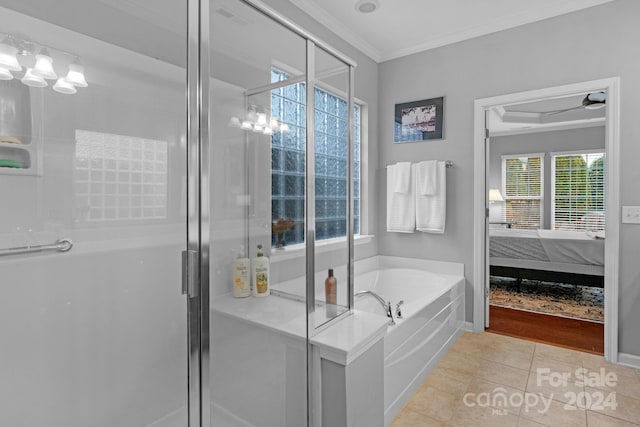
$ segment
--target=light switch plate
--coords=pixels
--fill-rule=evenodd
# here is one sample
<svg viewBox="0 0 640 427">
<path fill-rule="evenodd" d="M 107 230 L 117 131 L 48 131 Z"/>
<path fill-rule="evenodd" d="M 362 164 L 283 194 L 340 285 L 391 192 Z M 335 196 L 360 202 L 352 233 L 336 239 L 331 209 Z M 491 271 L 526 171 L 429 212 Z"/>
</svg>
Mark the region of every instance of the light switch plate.
<svg viewBox="0 0 640 427">
<path fill-rule="evenodd" d="M 627 223 L 640 224 L 640 206 L 622 206 L 622 223 Z"/>
</svg>

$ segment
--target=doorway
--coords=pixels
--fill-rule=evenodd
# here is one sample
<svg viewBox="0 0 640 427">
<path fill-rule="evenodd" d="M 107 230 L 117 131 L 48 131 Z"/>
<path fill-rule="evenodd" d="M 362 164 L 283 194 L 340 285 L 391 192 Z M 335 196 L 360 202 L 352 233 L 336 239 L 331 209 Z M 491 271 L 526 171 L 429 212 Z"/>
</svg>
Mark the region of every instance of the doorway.
<svg viewBox="0 0 640 427">
<path fill-rule="evenodd" d="M 504 206 L 505 202 L 496 200 L 496 192 L 505 191 L 504 182 L 499 185 L 489 177 L 490 167 L 490 137 L 499 135 L 514 134 L 526 135 L 535 130 L 560 132 L 587 126 L 603 126 L 604 144 L 603 156 L 607 161 L 605 188 L 606 200 L 603 204 L 606 217 L 610 219 L 605 226 L 606 239 L 598 244 L 604 245 L 604 257 L 608 261 L 600 273 L 604 287 L 604 351 L 607 361 L 617 361 L 617 273 L 618 224 L 616 220 L 618 211 L 618 104 L 618 78 L 613 78 L 476 100 L 475 115 L 475 248 L 474 330 L 481 331 L 490 324 L 489 309 L 490 285 L 489 245 L 490 227 L 498 229 L 498 233 L 515 234 L 506 228 L 538 228 L 530 224 L 515 224 L 523 221 L 524 217 L 518 217 L 518 210 L 540 211 L 539 228 L 562 228 L 562 210 L 557 195 L 552 202 L 548 184 L 546 196 L 544 186 L 540 186 L 538 194 L 528 194 L 520 200 L 514 200 L 513 192 L 507 195 L 509 207 Z M 559 149 L 546 154 L 534 149 L 530 153 L 501 157 L 503 176 L 506 169 L 519 165 L 519 176 L 528 165 L 527 179 L 537 175 L 531 172 L 531 168 L 544 169 L 546 159 L 547 168 L 553 168 L 568 157 Z M 601 119 L 595 119 L 596 113 L 584 120 L 577 116 L 584 106 L 580 101 L 585 94 L 602 93 L 606 98 L 607 107 Z M 503 121 L 502 129 L 491 125 L 491 114 L 496 122 L 498 113 L 508 118 Z M 575 119 L 573 125 L 559 124 L 560 117 L 569 114 Z M 509 269 L 516 274 L 517 283 L 521 283 L 520 273 L 534 270 Z M 544 210 L 543 196 L 547 198 L 551 206 Z M 496 216 L 497 204 L 501 204 L 501 212 Z M 539 111 L 526 111 L 535 106 Z M 547 230 L 540 230 L 546 239 Z M 489 189 L 493 195 L 494 200 L 490 200 Z M 577 212 L 571 212 L 572 218 L 576 216 Z M 541 277 L 526 277 L 537 280 Z M 544 239 L 545 246 L 550 241 Z M 541 119 L 540 111 L 545 112 Z"/>
</svg>

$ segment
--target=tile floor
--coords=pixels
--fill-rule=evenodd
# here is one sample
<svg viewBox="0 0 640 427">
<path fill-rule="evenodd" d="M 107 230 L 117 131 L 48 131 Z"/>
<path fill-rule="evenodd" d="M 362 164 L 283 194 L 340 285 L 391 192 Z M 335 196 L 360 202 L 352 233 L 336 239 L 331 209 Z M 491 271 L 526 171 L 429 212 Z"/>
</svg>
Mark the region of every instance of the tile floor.
<svg viewBox="0 0 640 427">
<path fill-rule="evenodd" d="M 640 370 L 607 363 L 603 357 L 491 333 L 474 334 L 465 332 L 432 371 L 411 399 L 391 423 L 391 427 L 414 427 L 435 426 L 460 427 L 465 426 L 518 427 L 610 427 L 640 426 Z"/>
</svg>

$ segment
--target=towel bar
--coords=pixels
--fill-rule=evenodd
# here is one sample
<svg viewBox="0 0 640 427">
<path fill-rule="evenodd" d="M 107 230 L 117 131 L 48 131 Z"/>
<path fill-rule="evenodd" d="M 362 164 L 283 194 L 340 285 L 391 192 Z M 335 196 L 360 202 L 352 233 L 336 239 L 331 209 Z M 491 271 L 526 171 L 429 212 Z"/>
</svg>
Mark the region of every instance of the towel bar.
<svg viewBox="0 0 640 427">
<path fill-rule="evenodd" d="M 446 160 L 445 162 L 445 166 L 446 168 L 450 168 L 454 166 L 454 162 L 451 160 Z M 391 165 L 393 164 L 387 164 L 385 167 L 385 168 Z"/>
<path fill-rule="evenodd" d="M 66 252 L 72 249 L 74 243 L 69 239 L 63 238 L 51 244 L 19 247 L 0 249 L 0 256 L 6 256 L 13 255 L 34 253 L 46 251 L 53 251 Z"/>
</svg>

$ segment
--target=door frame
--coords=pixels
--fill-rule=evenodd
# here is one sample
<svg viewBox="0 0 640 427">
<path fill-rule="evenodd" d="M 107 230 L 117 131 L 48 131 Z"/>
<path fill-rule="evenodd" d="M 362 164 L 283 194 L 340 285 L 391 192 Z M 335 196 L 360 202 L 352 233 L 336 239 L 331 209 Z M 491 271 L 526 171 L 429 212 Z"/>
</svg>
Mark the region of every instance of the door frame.
<svg viewBox="0 0 640 427">
<path fill-rule="evenodd" d="M 561 97 L 597 91 L 607 92 L 607 103 L 605 125 L 605 150 L 607 158 L 606 179 L 606 222 L 604 291 L 605 297 L 605 326 L 604 330 L 605 358 L 608 362 L 618 363 L 618 351 L 619 260 L 619 229 L 620 207 L 619 201 L 620 127 L 620 77 L 612 77 L 603 79 L 478 99 L 474 103 L 474 204 L 473 215 L 474 219 L 473 324 L 473 332 L 484 332 L 486 314 L 485 303 L 485 273 L 488 268 L 488 257 L 485 248 L 486 240 L 486 210 L 488 203 L 486 192 L 485 137 L 485 111 L 495 106 L 535 101 L 548 98 Z"/>
</svg>

